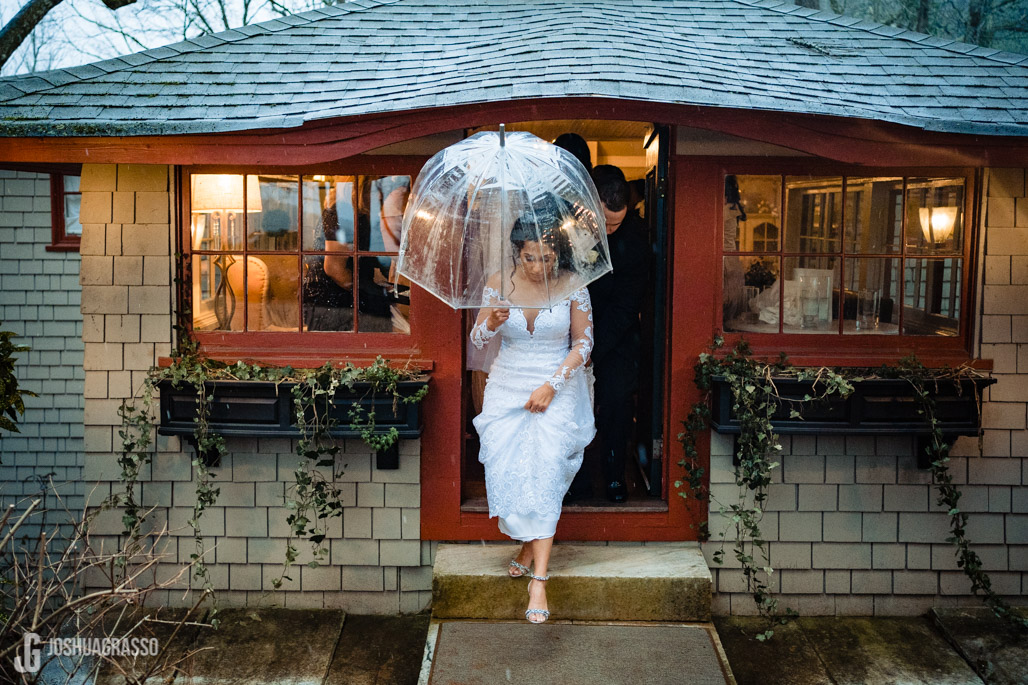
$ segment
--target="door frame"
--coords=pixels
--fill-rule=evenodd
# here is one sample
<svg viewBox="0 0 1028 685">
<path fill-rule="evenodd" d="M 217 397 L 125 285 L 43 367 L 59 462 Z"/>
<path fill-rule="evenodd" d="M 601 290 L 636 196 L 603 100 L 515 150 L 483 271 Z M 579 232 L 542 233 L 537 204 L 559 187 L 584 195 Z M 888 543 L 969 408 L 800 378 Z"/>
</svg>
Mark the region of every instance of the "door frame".
<svg viewBox="0 0 1028 685">
<path fill-rule="evenodd" d="M 712 302 L 712 297 L 695 298 L 701 288 L 712 289 L 710 278 L 703 280 L 703 274 L 713 272 L 709 258 L 712 253 L 694 249 L 707 226 L 708 240 L 716 233 L 708 229 L 717 212 L 707 211 L 705 220 L 696 219 L 698 201 L 680 168 L 684 161 L 675 154 L 676 130 L 671 124 L 667 176 L 667 241 L 668 285 L 665 314 L 664 426 L 662 496 L 668 504 L 665 512 L 622 512 L 613 507 L 608 511 L 564 511 L 556 532 L 559 539 L 591 541 L 675 541 L 699 539 L 700 523 L 706 520 L 706 508 L 691 497 L 686 501 L 674 484 L 682 475 L 682 449 L 676 437 L 691 405 L 699 399 L 699 393 L 692 382 L 695 355 L 709 343 L 712 310 L 697 301 Z M 462 320 L 458 311 L 434 332 L 441 349 L 448 349 L 445 378 L 457 377 L 457 384 L 447 384 L 445 406 L 436 407 L 429 396 L 425 409 L 428 418 L 421 445 L 422 497 L 421 537 L 425 540 L 507 540 L 487 513 L 461 511 L 461 482 L 464 459 L 463 418 L 460 405 L 463 395 L 463 354 L 454 354 L 454 350 L 464 350 Z M 709 461 L 707 441 L 697 444 L 705 467 Z M 432 373 L 437 396 L 443 390 Z M 718 197 L 706 203 L 716 211 Z M 674 255 L 683 255 L 685 261 L 679 264 Z"/>
</svg>

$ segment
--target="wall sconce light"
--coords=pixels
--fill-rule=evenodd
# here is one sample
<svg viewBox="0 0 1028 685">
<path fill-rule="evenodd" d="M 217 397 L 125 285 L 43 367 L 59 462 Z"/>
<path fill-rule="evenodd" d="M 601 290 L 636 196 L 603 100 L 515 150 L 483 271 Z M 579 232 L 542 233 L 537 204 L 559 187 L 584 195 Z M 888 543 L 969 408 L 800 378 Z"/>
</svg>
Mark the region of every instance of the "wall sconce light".
<svg viewBox="0 0 1028 685">
<path fill-rule="evenodd" d="M 922 230 L 926 242 L 932 245 L 943 243 L 951 238 L 955 228 L 958 207 L 948 206 L 950 207 L 927 207 L 919 209 L 919 217 Z"/>
</svg>

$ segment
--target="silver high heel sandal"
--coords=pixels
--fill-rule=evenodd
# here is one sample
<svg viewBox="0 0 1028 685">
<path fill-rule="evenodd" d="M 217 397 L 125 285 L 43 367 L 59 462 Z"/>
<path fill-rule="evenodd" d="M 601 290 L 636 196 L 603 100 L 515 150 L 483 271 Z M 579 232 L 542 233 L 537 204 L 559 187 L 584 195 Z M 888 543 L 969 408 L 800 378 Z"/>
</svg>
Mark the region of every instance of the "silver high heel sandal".
<svg viewBox="0 0 1028 685">
<path fill-rule="evenodd" d="M 537 624 L 541 624 L 546 622 L 550 616 L 550 612 L 545 609 L 530 609 L 525 610 L 525 617 L 530 623 Z M 543 577 L 529 574 L 531 579 L 529 582 L 528 587 L 529 595 L 532 582 L 537 581 L 545 581 L 549 580 L 549 576 Z M 532 621 L 530 617 L 533 615 L 539 615 L 543 616 L 543 621 Z"/>
<path fill-rule="evenodd" d="M 531 575 L 531 569 L 521 564 L 514 559 L 510 561 L 508 572 L 509 577 L 516 579 L 521 578 L 527 575 Z M 515 574 L 510 572 L 514 569 L 521 570 L 521 573 Z"/>
</svg>

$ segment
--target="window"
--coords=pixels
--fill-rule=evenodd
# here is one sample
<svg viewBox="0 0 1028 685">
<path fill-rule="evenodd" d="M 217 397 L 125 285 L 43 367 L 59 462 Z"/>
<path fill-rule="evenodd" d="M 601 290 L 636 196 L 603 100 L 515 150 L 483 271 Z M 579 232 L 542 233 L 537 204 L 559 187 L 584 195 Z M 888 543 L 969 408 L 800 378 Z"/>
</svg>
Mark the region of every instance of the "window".
<svg viewBox="0 0 1028 685">
<path fill-rule="evenodd" d="M 79 218 L 79 213 L 81 197 L 80 184 L 80 176 L 76 174 L 51 173 L 51 206 L 52 240 L 47 249 L 51 251 L 78 251 L 81 239 L 82 227 Z"/>
<path fill-rule="evenodd" d="M 958 175 L 946 176 L 861 175 L 857 176 L 744 175 L 726 175 L 723 248 L 723 324 L 725 332 L 952 337 L 960 334 L 966 264 L 965 225 L 967 177 Z"/>
<path fill-rule="evenodd" d="M 328 175 L 191 173 L 187 178 L 188 198 L 188 257 L 184 262 L 192 288 L 191 324 L 194 332 L 272 332 L 305 334 L 315 332 L 409 334 L 409 282 L 395 282 L 402 214 L 412 185 L 410 175 Z"/>
</svg>

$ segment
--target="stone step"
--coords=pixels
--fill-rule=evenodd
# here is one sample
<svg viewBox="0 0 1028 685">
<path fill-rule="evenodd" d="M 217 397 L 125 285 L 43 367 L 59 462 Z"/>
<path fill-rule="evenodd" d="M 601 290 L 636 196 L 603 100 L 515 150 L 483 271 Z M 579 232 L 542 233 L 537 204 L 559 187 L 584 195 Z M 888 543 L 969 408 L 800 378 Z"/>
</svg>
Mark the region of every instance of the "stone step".
<svg viewBox="0 0 1028 685">
<path fill-rule="evenodd" d="M 552 619 L 615 621 L 653 621 L 674 622 L 709 621 L 712 589 L 711 575 L 698 544 L 693 542 L 651 543 L 644 546 L 603 546 L 576 544 L 555 544 L 549 567 L 550 580 L 547 584 L 548 603 Z M 518 545 L 441 544 L 436 553 L 433 582 L 433 615 L 439 619 L 522 619 L 527 603 L 527 580 L 508 578 L 507 565 L 518 552 Z"/>
</svg>

